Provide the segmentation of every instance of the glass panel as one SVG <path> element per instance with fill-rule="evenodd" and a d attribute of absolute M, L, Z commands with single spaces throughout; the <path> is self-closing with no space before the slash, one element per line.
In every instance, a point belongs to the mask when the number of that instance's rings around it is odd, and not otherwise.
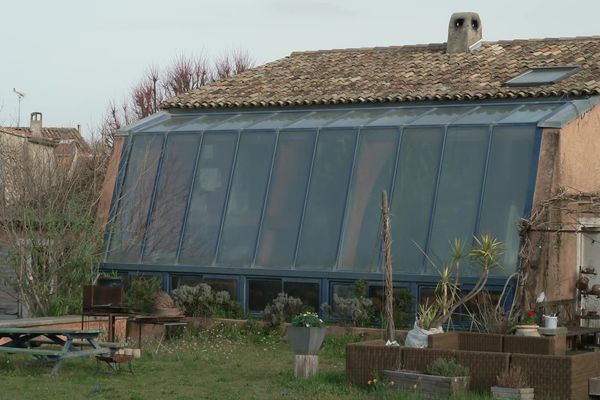
<path fill-rule="evenodd" d="M 110 248 L 108 255 L 108 260 L 129 263 L 135 263 L 139 261 L 143 236 L 148 215 L 148 211 L 154 186 L 157 167 L 161 152 L 163 135 L 134 135 L 131 153 L 127 165 L 126 173 L 119 200 L 117 211 L 112 228 L 112 232 Z"/>
<path fill-rule="evenodd" d="M 405 108 L 395 109 L 388 112 L 384 114 L 376 120 L 370 122 L 365 126 L 397 126 L 404 125 L 412 121 L 425 113 L 430 111 L 433 108 L 423 107 L 418 108 Z"/>
<path fill-rule="evenodd" d="M 369 110 L 355 111 L 345 114 L 331 123 L 326 126 L 329 127 L 348 127 L 352 128 L 362 126 L 371 120 L 383 114 L 386 110 L 379 110 L 371 109 Z"/>
<path fill-rule="evenodd" d="M 489 132 L 487 128 L 452 128 L 448 129 L 437 199 L 429 256 L 439 266 L 448 261 L 451 252 L 450 243 L 459 238 L 465 240 L 467 244 L 472 244 L 480 198 L 481 186 L 487 153 Z M 426 267 L 430 273 L 437 273 L 436 269 L 428 262 Z"/>
<path fill-rule="evenodd" d="M 335 261 L 346 198 L 347 187 L 353 160 L 356 138 L 356 134 L 351 131 L 322 131 L 319 138 L 313 169 L 298 253 L 297 264 L 298 268 L 331 269 Z"/>
<path fill-rule="evenodd" d="M 262 312 L 268 304 L 272 302 L 282 291 L 282 284 L 281 280 L 248 280 L 249 294 L 248 308 L 250 312 Z"/>
<path fill-rule="evenodd" d="M 317 128 L 322 127 L 326 125 L 336 119 L 349 112 L 348 110 L 343 110 L 339 111 L 320 111 L 311 113 L 307 115 L 303 118 L 296 122 L 288 126 L 287 128 Z"/>
<path fill-rule="evenodd" d="M 435 288 L 426 287 L 422 287 L 421 289 L 420 287 L 419 304 L 422 305 L 429 305 L 433 304 L 436 300 L 436 292 Z"/>
<path fill-rule="evenodd" d="M 229 197 L 218 258 L 218 263 L 229 266 L 247 266 L 251 264 L 254 253 L 267 182 L 271 165 L 275 137 L 275 133 L 255 132 L 243 132 L 241 136 L 233 180 Z"/>
<path fill-rule="evenodd" d="M 209 115 L 204 115 L 190 121 L 173 130 L 176 131 L 189 131 L 198 132 L 202 131 L 207 130 L 211 127 L 221 123 L 240 114 L 211 114 Z"/>
<path fill-rule="evenodd" d="M 209 133 L 204 133 L 191 199 L 179 263 L 193 265 L 212 265 L 228 184 L 237 136 L 233 133 Z"/>
<path fill-rule="evenodd" d="M 511 114 L 506 118 L 499 121 L 499 123 L 505 124 L 516 123 L 532 123 L 537 122 L 542 119 L 549 114 L 558 107 L 559 107 L 563 104 L 554 103 L 549 104 L 540 104 L 526 105 L 520 108 L 515 112 Z"/>
<path fill-rule="evenodd" d="M 320 301 L 319 290 L 320 286 L 318 283 L 296 282 L 284 282 L 283 286 L 285 293 L 292 297 L 298 298 L 302 300 L 303 305 L 311 307 L 313 312 L 319 312 Z"/>
<path fill-rule="evenodd" d="M 196 134 L 172 134 L 167 137 L 166 149 L 160 172 L 156 197 L 147 234 L 143 260 L 146 263 L 175 263 L 177 251 L 192 179 L 198 147 L 200 140 L 200 135 Z"/>
<path fill-rule="evenodd" d="M 476 110 L 454 121 L 453 124 L 490 124 L 502 119 L 515 110 L 518 107 L 510 105 L 512 106 L 481 106 Z"/>
<path fill-rule="evenodd" d="M 399 131 L 392 128 L 378 130 L 366 129 L 361 131 L 355 169 L 351 184 L 349 208 L 346 218 L 347 223 L 344 229 L 342 267 L 357 271 L 377 271 L 379 264 L 380 246 L 381 196 L 382 190 L 390 190 Z"/>
<path fill-rule="evenodd" d="M 224 291 L 228 292 L 232 299 L 237 299 L 237 280 L 233 279 L 223 279 L 213 278 L 206 276 L 202 282 L 209 285 L 212 289 L 213 293 L 216 292 Z"/>
<path fill-rule="evenodd" d="M 546 84 L 555 83 L 565 78 L 574 71 L 578 69 L 578 67 L 571 67 L 538 68 L 530 70 L 506 82 L 506 85 L 513 86 L 522 86 Z"/>
<path fill-rule="evenodd" d="M 160 122 L 145 129 L 143 129 L 139 132 L 147 133 L 152 132 L 166 132 L 170 131 L 175 128 L 177 128 L 181 125 L 191 122 L 195 117 L 172 117 L 162 122 Z"/>
<path fill-rule="evenodd" d="M 255 130 L 260 129 L 276 129 L 283 128 L 292 123 L 308 115 L 308 112 L 281 112 L 273 114 L 268 118 L 261 121 L 247 128 Z"/>
<path fill-rule="evenodd" d="M 257 114 L 249 113 L 242 113 L 233 118 L 227 120 L 221 124 L 212 127 L 211 130 L 239 130 L 271 117 L 274 113 L 261 113 Z"/>
<path fill-rule="evenodd" d="M 398 328 L 403 327 L 408 327 L 414 316 L 413 310 L 414 302 L 413 297 L 408 289 L 404 287 L 393 287 L 393 311 L 395 324 Z M 375 316 L 378 323 L 376 325 L 382 324 L 385 311 L 385 288 L 382 286 L 369 286 L 368 291 L 368 297 L 372 300 Z"/>
<path fill-rule="evenodd" d="M 459 117 L 470 111 L 475 108 L 472 106 L 468 106 L 464 107 L 441 107 L 437 108 L 423 116 L 410 123 L 410 125 L 444 125 L 452 122 Z"/>
<path fill-rule="evenodd" d="M 203 282 L 202 276 L 198 275 L 194 276 L 171 276 L 171 290 L 176 289 L 182 286 L 195 286 Z"/>
<path fill-rule="evenodd" d="M 412 273 L 421 273 L 422 269 L 424 256 L 422 251 L 425 247 L 428 231 L 443 141 L 443 130 L 438 128 L 406 128 L 403 133 L 394 190 L 391 204 L 392 222 L 392 251 L 395 270 Z"/>
<path fill-rule="evenodd" d="M 528 194 L 532 170 L 532 161 L 535 136 L 535 127 L 516 127 L 498 127 L 494 129 L 490 158 L 485 188 L 479 232 L 484 233 L 491 233 L 504 244 L 504 252 L 502 262 L 505 268 L 492 271 L 496 275 L 508 275 L 516 270 L 520 240 L 517 228 L 517 224 L 524 213 Z"/>
<path fill-rule="evenodd" d="M 316 132 L 307 132 L 303 131 L 287 132 L 280 132 L 277 150 L 277 154 L 272 175 L 267 206 L 265 214 L 256 264 L 262 266 L 289 268 L 293 262 L 300 221 L 304 203 L 305 193 L 312 157 Z"/>

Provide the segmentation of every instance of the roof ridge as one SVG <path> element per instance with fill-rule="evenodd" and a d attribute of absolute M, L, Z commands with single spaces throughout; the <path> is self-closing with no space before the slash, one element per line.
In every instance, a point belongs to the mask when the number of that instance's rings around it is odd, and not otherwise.
<path fill-rule="evenodd" d="M 441 48 L 446 46 L 446 42 L 436 43 L 409 44 L 403 45 L 375 46 L 341 48 L 310 50 L 301 50 L 290 53 L 290 57 L 298 55 L 315 54 L 338 52 L 366 51 L 371 50 L 399 50 L 403 49 L 412 50 L 420 50 L 430 48 L 434 49 Z M 592 35 L 590 36 L 556 37 L 536 38 L 528 38 L 524 39 L 520 38 L 491 41 L 481 41 L 482 45 L 509 44 L 526 42 L 563 41 L 571 41 L 600 40 L 600 35 Z"/>

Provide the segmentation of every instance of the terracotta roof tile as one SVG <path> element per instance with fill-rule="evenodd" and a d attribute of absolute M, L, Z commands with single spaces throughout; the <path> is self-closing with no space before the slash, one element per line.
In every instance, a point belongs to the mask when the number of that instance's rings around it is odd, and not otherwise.
<path fill-rule="evenodd" d="M 78 149 L 86 153 L 90 153 L 91 150 L 88 144 L 82 137 L 77 128 L 65 128 L 41 127 L 41 138 L 50 140 L 47 144 L 58 144 L 62 140 L 71 140 L 75 142 Z M 35 138 L 29 127 L 0 127 L 0 132 L 27 138 Z"/>
<path fill-rule="evenodd" d="M 289 56 L 253 69 L 233 77 L 169 99 L 163 103 L 162 108 L 268 107 L 329 104 L 398 102 L 413 101 L 489 99 L 567 96 L 583 96 L 600 94 L 600 36 L 583 38 L 515 40 L 511 41 L 485 42 L 471 53 L 449 54 L 445 53 L 445 44 L 326 50 L 293 53 Z M 502 84 L 533 67 L 556 66 L 575 64 L 582 67 L 577 73 L 555 84 L 535 87 L 507 87 Z"/>

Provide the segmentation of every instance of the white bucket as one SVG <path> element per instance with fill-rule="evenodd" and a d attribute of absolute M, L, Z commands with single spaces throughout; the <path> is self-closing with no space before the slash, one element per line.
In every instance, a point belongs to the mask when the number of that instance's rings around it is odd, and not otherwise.
<path fill-rule="evenodd" d="M 555 316 L 548 316 L 544 315 L 545 328 L 552 329 L 557 329 L 557 324 L 558 318 Z"/>

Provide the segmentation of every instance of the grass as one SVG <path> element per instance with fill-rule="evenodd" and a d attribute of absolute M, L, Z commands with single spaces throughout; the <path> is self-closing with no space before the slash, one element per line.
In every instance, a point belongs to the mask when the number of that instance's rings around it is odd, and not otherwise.
<path fill-rule="evenodd" d="M 124 371 L 115 375 L 95 374 L 96 363 L 93 359 L 74 360 L 65 362 L 58 376 L 50 376 L 48 368 L 36 364 L 21 356 L 4 354 L 0 356 L 0 373 L 2 377 L 1 399 L 124 399 L 132 400 L 145 399 L 320 399 L 420 399 L 416 395 L 386 389 L 382 387 L 357 387 L 346 384 L 344 372 L 345 344 L 362 339 L 358 336 L 326 339 L 320 354 L 320 373 L 315 377 L 307 379 L 295 379 L 292 372 L 293 354 L 278 332 L 222 327 L 209 331 L 201 332 L 161 344 L 151 343 L 145 347 L 143 357 L 134 361 L 134 376 Z M 460 399 L 486 399 L 481 396 L 467 395 Z"/>

